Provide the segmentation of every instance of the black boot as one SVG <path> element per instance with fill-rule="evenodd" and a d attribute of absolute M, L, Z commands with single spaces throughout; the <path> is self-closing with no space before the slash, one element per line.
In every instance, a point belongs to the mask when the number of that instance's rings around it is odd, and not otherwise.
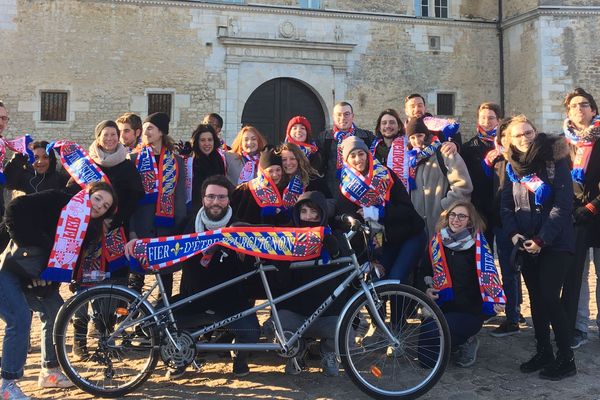
<path fill-rule="evenodd" d="M 554 362 L 555 360 L 553 352 L 551 345 L 543 346 L 538 345 L 536 354 L 528 361 L 521 364 L 520 367 L 520 371 L 524 373 L 531 373 L 540 370 Z"/>
<path fill-rule="evenodd" d="M 539 374 L 540 378 L 549 380 L 556 381 L 560 380 L 564 378 L 576 375 L 577 371 L 574 359 L 574 356 L 572 350 L 569 355 L 564 355 L 559 350 L 555 361 L 541 370 Z"/>

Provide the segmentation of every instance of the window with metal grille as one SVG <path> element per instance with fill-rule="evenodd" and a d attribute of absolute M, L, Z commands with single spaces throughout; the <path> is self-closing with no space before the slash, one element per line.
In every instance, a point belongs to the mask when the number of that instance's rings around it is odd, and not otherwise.
<path fill-rule="evenodd" d="M 321 0 L 299 0 L 299 5 L 301 8 L 312 9 L 320 9 L 321 7 Z"/>
<path fill-rule="evenodd" d="M 56 121 L 60 122 L 67 121 L 68 92 L 42 91 L 41 94 L 41 121 Z"/>
<path fill-rule="evenodd" d="M 455 102 L 454 98 L 454 94 L 450 93 L 437 93 L 437 115 L 450 116 L 454 115 L 454 106 Z"/>
<path fill-rule="evenodd" d="M 435 0 L 434 10 L 435 12 L 435 17 L 438 18 L 448 18 L 448 0 Z"/>
<path fill-rule="evenodd" d="M 148 93 L 148 115 L 157 112 L 163 112 L 167 114 L 171 119 L 172 99 L 172 93 Z"/>

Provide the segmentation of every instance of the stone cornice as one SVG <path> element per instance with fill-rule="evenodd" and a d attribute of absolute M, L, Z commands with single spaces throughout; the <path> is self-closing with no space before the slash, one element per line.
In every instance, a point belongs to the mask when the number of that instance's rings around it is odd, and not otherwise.
<path fill-rule="evenodd" d="M 567 17 L 596 16 L 600 16 L 600 6 L 540 6 L 523 13 L 506 19 L 502 24 L 502 30 L 524 22 L 544 16 Z"/>
<path fill-rule="evenodd" d="M 261 47 L 280 48 L 298 50 L 323 50 L 331 52 L 350 52 L 357 45 L 350 43 L 320 42 L 293 40 L 277 39 L 250 38 L 244 37 L 220 36 L 222 37 L 218 37 L 219 42 L 225 46 Z"/>
<path fill-rule="evenodd" d="M 496 29 L 496 21 L 486 21 L 480 20 L 428 18 L 396 14 L 333 10 L 319 10 L 303 9 L 294 7 L 278 6 L 272 6 L 256 4 L 247 4 L 215 3 L 186 0 L 94 0 L 98 2 L 118 3 L 153 6 L 208 9 L 212 10 L 231 11 L 260 14 L 268 13 L 273 14 L 329 18 L 395 23 L 399 22 L 409 24 L 435 26 L 458 27 L 478 29 Z"/>

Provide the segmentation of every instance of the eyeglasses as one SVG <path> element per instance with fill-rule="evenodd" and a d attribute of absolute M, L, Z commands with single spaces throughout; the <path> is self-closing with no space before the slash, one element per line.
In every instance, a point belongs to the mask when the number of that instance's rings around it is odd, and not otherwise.
<path fill-rule="evenodd" d="M 448 213 L 449 219 L 456 219 L 456 217 L 459 221 L 463 221 L 469 218 L 469 216 L 465 214 L 457 214 L 453 212 Z"/>
<path fill-rule="evenodd" d="M 228 195 L 222 195 L 208 194 L 203 197 L 206 199 L 212 201 L 218 200 L 219 201 L 224 201 L 228 199 Z"/>
<path fill-rule="evenodd" d="M 510 136 L 515 139 L 519 139 L 523 137 L 530 139 L 535 136 L 535 133 L 537 133 L 533 130 L 528 130 L 521 134 L 513 135 Z"/>
<path fill-rule="evenodd" d="M 11 119 L 7 116 L 0 116 L 0 120 L 5 121 L 3 122 L 7 122 Z"/>
<path fill-rule="evenodd" d="M 583 108 L 588 108 L 592 105 L 588 102 L 579 102 L 581 103 L 570 104 L 569 107 L 571 109 L 578 108 L 576 107 Z"/>

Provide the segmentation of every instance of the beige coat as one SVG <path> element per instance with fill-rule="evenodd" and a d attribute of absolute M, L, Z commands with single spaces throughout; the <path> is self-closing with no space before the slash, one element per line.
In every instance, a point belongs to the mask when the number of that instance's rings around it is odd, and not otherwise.
<path fill-rule="evenodd" d="M 457 153 L 447 157 L 441 154 L 448 172 L 444 175 L 438 164 L 438 157 L 434 154 L 425 162 L 418 165 L 415 179 L 417 188 L 411 191 L 411 200 L 416 210 L 425 221 L 428 236 L 430 239 L 435 231 L 435 226 L 440 216 L 441 212 L 447 208 L 456 201 L 461 200 L 465 200 L 470 201 L 470 197 L 473 187 L 467 168 L 461 156 Z"/>

